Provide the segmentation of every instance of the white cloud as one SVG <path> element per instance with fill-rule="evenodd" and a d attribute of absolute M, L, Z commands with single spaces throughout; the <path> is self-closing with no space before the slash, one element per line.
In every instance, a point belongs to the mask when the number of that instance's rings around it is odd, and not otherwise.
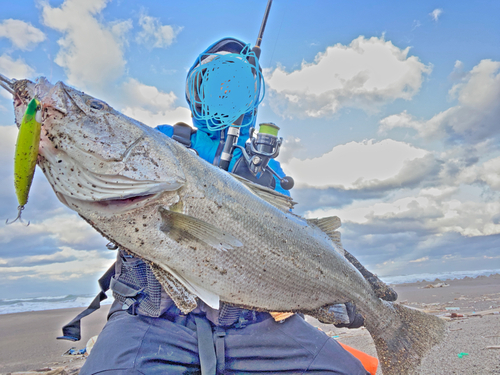
<path fill-rule="evenodd" d="M 308 217 L 320 217 L 336 215 L 340 217 L 344 223 L 352 223 L 369 227 L 369 232 L 387 236 L 394 232 L 402 236 L 411 234 L 413 232 L 420 232 L 420 246 L 425 247 L 425 241 L 436 241 L 439 236 L 448 233 L 458 233 L 464 237 L 486 236 L 500 233 L 500 226 L 493 218 L 497 216 L 500 209 L 500 202 L 486 200 L 482 201 L 465 193 L 463 188 L 451 188 L 434 188 L 430 191 L 425 189 L 408 192 L 401 191 L 394 196 L 388 197 L 383 201 L 378 200 L 357 201 L 350 205 L 339 209 L 320 209 L 306 213 Z"/>
<path fill-rule="evenodd" d="M 143 84 L 135 79 L 131 78 L 124 83 L 122 87 L 123 93 L 125 96 L 125 100 L 129 103 L 133 103 L 137 106 L 153 111 L 157 111 L 172 107 L 177 98 L 173 92 L 168 93 L 162 92 L 155 87 Z"/>
<path fill-rule="evenodd" d="M 66 259 L 70 259 L 78 256 L 81 257 L 82 253 L 68 247 L 62 247 L 61 250 L 51 254 L 47 254 L 28 256 L 23 258 L 21 263 L 26 264 L 37 263 L 47 261 L 57 261 L 61 262 Z"/>
<path fill-rule="evenodd" d="M 402 50 L 383 38 L 372 37 L 368 39 L 360 36 L 348 46 L 339 44 L 327 48 L 325 52 L 317 54 L 313 63 L 303 62 L 300 68 L 288 74 L 281 66 L 267 74 L 266 82 L 274 95 L 271 103 L 282 113 L 291 116 L 297 115 L 319 117 L 333 114 L 343 107 L 356 107 L 374 111 L 378 106 L 397 99 L 411 99 L 420 88 L 424 74 L 430 73 L 431 67 L 424 64 L 415 56 L 408 56 L 409 47 Z"/>
<path fill-rule="evenodd" d="M 467 72 L 464 71 L 464 65 L 462 61 L 458 60 L 456 60 L 453 71 L 450 75 L 450 79 L 454 81 L 459 81 L 463 79 L 467 76 Z"/>
<path fill-rule="evenodd" d="M 133 24 L 132 20 L 128 20 L 120 21 L 116 21 L 109 24 L 110 30 L 117 40 L 119 40 L 122 44 L 127 45 L 128 45 L 128 40 L 126 37 L 127 33 L 133 28 Z"/>
<path fill-rule="evenodd" d="M 39 43 L 47 39 L 44 33 L 29 23 L 19 20 L 7 19 L 0 23 L 0 38 L 4 37 L 9 39 L 14 46 L 22 50 L 30 50 Z"/>
<path fill-rule="evenodd" d="M 421 26 L 421 24 L 419 20 L 414 20 L 413 23 L 412 30 L 411 28 L 412 31 L 416 29 Z"/>
<path fill-rule="evenodd" d="M 457 99 L 459 104 L 444 111 L 434 116 L 429 120 L 418 120 L 404 111 L 402 113 L 389 116 L 381 120 L 379 130 L 383 132 L 399 127 L 413 128 L 423 137 L 427 139 L 447 137 L 452 140 L 459 140 L 464 143 L 472 143 L 479 142 L 487 138 L 500 135 L 500 129 L 498 125 L 500 118 L 500 62 L 489 60 L 483 60 L 474 67 L 460 82 L 452 87 L 449 92 L 450 96 Z M 460 68 L 460 63 L 454 66 Z"/>
<path fill-rule="evenodd" d="M 0 226 L 0 243 L 7 243 L 23 236 L 48 236 L 58 240 L 61 243 L 67 245 L 82 245 L 90 242 L 94 239 L 100 239 L 101 235 L 96 232 L 93 228 L 75 214 L 56 214 L 40 222 L 30 224 L 28 228 L 22 225 Z"/>
<path fill-rule="evenodd" d="M 386 186 L 388 182 L 399 187 L 421 173 L 416 168 L 416 162 L 425 160 L 429 153 L 425 150 L 416 148 L 406 143 L 387 139 L 380 142 L 369 141 L 359 142 L 352 142 L 335 147 L 329 152 L 318 158 L 302 160 L 293 158 L 283 164 L 283 168 L 294 178 L 298 186 L 308 186 L 322 188 L 333 186 L 345 189 L 356 189 L 381 186 Z"/>
<path fill-rule="evenodd" d="M 70 0 L 65 0 L 62 6 L 53 8 L 47 3 L 42 4 L 42 15 L 44 24 L 63 33 L 64 37 L 59 40 L 60 50 L 55 60 L 57 64 L 64 68 L 68 78 L 68 83 L 81 88 L 102 88 L 122 75 L 126 64 L 123 54 L 123 44 L 122 33 L 126 32 L 132 23 L 115 23 L 107 26 L 99 22 L 96 16 L 105 8 L 108 0 L 90 0 L 86 1 Z"/>
<path fill-rule="evenodd" d="M 85 275 L 93 275 L 109 268 L 114 261 L 102 256 L 100 252 L 96 250 L 75 250 L 69 247 L 61 247 L 61 250 L 49 256 L 34 256 L 26 258 L 26 263 L 39 261 L 62 260 L 66 258 L 71 259 L 70 261 L 29 266 L 0 267 L 0 273 L 3 279 L 14 280 L 27 277 L 32 278 L 39 278 L 52 280 L 67 281 L 70 279 L 78 279 Z"/>
<path fill-rule="evenodd" d="M 184 122 L 191 125 L 191 113 L 189 109 L 185 107 L 177 107 L 173 109 L 168 109 L 163 111 L 153 112 L 137 107 L 128 107 L 123 110 L 123 112 L 125 115 L 135 119 L 149 126 L 154 127 L 159 125 L 166 124 L 172 125 L 178 122 Z"/>
<path fill-rule="evenodd" d="M 26 64 L 24 60 L 20 58 L 16 60 L 6 54 L 2 54 L 4 55 L 0 55 L 0 70 L 4 76 L 9 78 L 20 79 L 24 79 L 29 78 L 33 76 L 35 72 L 30 66 Z M 4 94 L 4 92 L 7 93 L 3 88 L 0 88 L 2 94 L 11 99 L 11 94 Z"/>
<path fill-rule="evenodd" d="M 437 9 L 434 10 L 429 14 L 434 21 L 437 22 L 439 18 L 443 12 L 442 9 L 437 8 Z"/>
<path fill-rule="evenodd" d="M 18 133 L 18 129 L 14 124 L 9 126 L 0 126 L 0 162 L 3 166 L 7 163 L 13 163 L 14 154 L 14 150 Z M 13 118 L 11 122 L 14 122 Z"/>
<path fill-rule="evenodd" d="M 158 18 L 153 17 L 142 14 L 139 19 L 139 23 L 143 30 L 138 34 L 136 39 L 138 43 L 147 45 L 151 48 L 165 48 L 172 44 L 176 37 L 182 29 L 181 27 L 175 27 L 168 25 L 162 25 Z"/>
<path fill-rule="evenodd" d="M 150 126 L 156 126 L 162 124 L 174 124 L 181 121 L 191 124 L 191 111 L 186 107 L 175 107 L 174 105 L 177 98 L 173 92 L 168 93 L 162 92 L 155 87 L 146 85 L 134 79 L 130 79 L 123 84 L 124 105 L 125 107 L 122 112 L 126 115 Z"/>
<path fill-rule="evenodd" d="M 296 137 L 287 137 L 284 141 L 280 150 L 279 154 L 278 159 L 280 163 L 285 164 L 291 160 L 295 156 L 298 151 L 306 149 L 301 143 L 301 139 Z"/>
<path fill-rule="evenodd" d="M 457 178 L 461 182 L 469 184 L 478 183 L 482 183 L 486 184 L 489 188 L 496 191 L 500 191 L 500 157 L 496 157 L 486 161 L 481 164 L 473 165 L 467 168 L 463 168 Z"/>

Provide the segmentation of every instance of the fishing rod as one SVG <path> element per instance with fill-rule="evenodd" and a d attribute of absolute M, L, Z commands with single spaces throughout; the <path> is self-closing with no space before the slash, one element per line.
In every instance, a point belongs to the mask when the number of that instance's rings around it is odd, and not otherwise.
<path fill-rule="evenodd" d="M 277 135 L 280 128 L 273 123 L 261 123 L 257 134 L 255 137 L 255 127 L 250 129 L 249 139 L 246 142 L 244 147 L 237 145 L 240 132 L 240 128 L 243 118 L 243 114 L 233 125 L 228 128 L 227 139 L 221 157 L 219 166 L 227 171 L 228 169 L 234 149 L 239 148 L 242 153 L 242 157 L 250 173 L 244 176 L 253 180 L 253 178 L 259 179 L 268 170 L 279 181 L 282 188 L 289 191 L 294 185 L 294 181 L 292 177 L 288 176 L 282 177 L 268 166 L 269 160 L 277 158 L 283 141 L 283 139 Z M 261 53 L 260 47 L 270 11 L 272 0 L 268 0 L 264 15 L 255 45 L 252 49 L 253 54 L 248 59 L 249 63 L 257 69 L 260 69 L 258 63 Z"/>
<path fill-rule="evenodd" d="M 260 57 L 261 51 L 260 47 L 262 40 L 262 39 L 267 22 L 267 21 L 272 3 L 272 0 L 268 0 L 268 1 L 263 19 L 255 45 L 252 49 L 252 50 L 259 59 Z"/>
<path fill-rule="evenodd" d="M 227 171 L 229 168 L 235 146 L 237 144 L 240 133 L 240 127 L 243 121 L 244 115 L 243 113 L 228 129 L 223 151 L 222 151 L 219 163 L 219 167 Z M 271 6 L 273 0 L 268 0 L 268 1 L 264 15 L 258 35 L 255 45 L 252 49 L 252 52 L 256 55 L 248 58 L 249 63 L 257 69 L 258 69 L 258 60 L 261 54 L 261 49 L 260 47 L 267 22 Z"/>

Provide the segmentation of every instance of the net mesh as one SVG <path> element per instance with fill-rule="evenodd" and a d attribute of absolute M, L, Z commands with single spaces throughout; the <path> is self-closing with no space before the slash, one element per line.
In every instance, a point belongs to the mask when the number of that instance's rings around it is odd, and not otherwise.
<path fill-rule="evenodd" d="M 161 311 L 160 307 L 161 303 L 161 286 L 155 277 L 149 265 L 142 261 L 134 257 L 131 261 L 123 261 L 119 280 L 124 283 L 133 288 L 144 288 L 144 296 L 139 305 L 138 310 L 141 314 L 153 317 L 157 317 L 161 315 Z M 126 298 L 113 291 L 114 298 L 121 302 L 125 302 Z"/>
<path fill-rule="evenodd" d="M 189 75 L 187 84 L 192 114 L 196 119 L 206 121 L 209 130 L 216 131 L 232 126 L 240 116 L 250 112 L 251 116 L 246 116 L 246 122 L 236 126 L 247 126 L 254 123 L 255 110 L 262 101 L 265 93 L 263 77 L 260 70 L 257 58 L 248 45 L 239 53 L 233 53 L 217 54 L 205 53 L 199 56 L 199 62 Z"/>

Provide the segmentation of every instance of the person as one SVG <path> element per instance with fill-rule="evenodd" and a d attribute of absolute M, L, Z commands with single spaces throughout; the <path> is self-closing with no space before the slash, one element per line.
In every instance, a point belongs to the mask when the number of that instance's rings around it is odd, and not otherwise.
<path fill-rule="evenodd" d="M 302 315 L 296 314 L 275 320 L 270 313 L 248 310 L 221 303 L 219 310 L 214 310 L 200 300 L 196 309 L 187 314 L 182 314 L 155 278 L 148 264 L 119 249 L 111 282 L 115 300 L 109 312 L 107 321 L 81 371 L 80 375 L 101 374 L 246 374 L 367 374 L 360 361 L 344 349 L 334 340 L 305 321 Z M 248 45 L 234 38 L 225 38 L 208 47 L 198 58 L 188 73 L 186 97 L 193 112 L 193 124 L 197 130 L 183 124 L 157 126 L 159 131 L 175 139 L 194 151 L 203 159 L 217 165 L 221 156 L 227 129 L 219 126 L 221 119 L 203 118 L 208 112 L 198 95 L 195 71 L 218 56 L 248 52 Z M 282 193 L 289 194 L 269 172 L 257 178 L 248 173 L 240 149 L 236 149 L 228 170 Z M 246 112 L 242 118 L 238 145 L 243 146 L 249 137 L 249 128 L 255 124 L 256 107 Z M 272 158 L 268 165 L 283 178 L 283 172 L 278 162 Z M 353 313 L 351 305 L 351 325 L 360 327 L 363 318 Z M 258 92 L 254 104 L 259 105 Z"/>

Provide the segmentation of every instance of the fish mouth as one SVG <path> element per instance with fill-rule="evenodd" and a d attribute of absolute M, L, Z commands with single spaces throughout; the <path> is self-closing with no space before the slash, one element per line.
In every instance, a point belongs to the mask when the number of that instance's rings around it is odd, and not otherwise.
<path fill-rule="evenodd" d="M 0 87 L 4 88 L 7 91 L 12 95 L 15 96 L 15 93 L 13 85 L 14 85 L 14 80 L 9 79 L 1 74 L 0 75 Z"/>
<path fill-rule="evenodd" d="M 169 181 L 155 180 L 139 180 L 124 176 L 119 172 L 111 174 L 98 173 L 88 169 L 78 161 L 68 156 L 64 152 L 54 153 L 45 147 L 43 151 L 39 156 L 38 163 L 60 201 L 70 208 L 80 213 L 93 211 L 102 214 L 115 214 L 137 209 L 159 198 L 161 194 L 167 191 L 175 191 L 183 185 L 182 181 L 173 180 Z"/>
<path fill-rule="evenodd" d="M 145 200 L 147 200 L 159 194 L 147 194 L 145 195 L 132 196 L 130 197 L 124 198 L 120 198 L 104 200 L 95 202 L 97 204 L 104 207 L 125 207 L 130 205 L 139 203 Z"/>

